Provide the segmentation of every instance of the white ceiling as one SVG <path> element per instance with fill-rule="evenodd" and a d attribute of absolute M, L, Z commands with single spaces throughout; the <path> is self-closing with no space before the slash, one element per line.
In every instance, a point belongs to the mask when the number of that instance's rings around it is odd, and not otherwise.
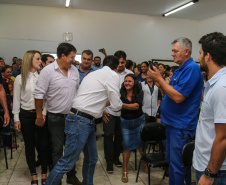
<path fill-rule="evenodd" d="M 185 3 L 191 0 L 71 0 L 70 7 L 68 8 L 76 9 L 80 9 L 101 11 L 114 12 L 134 14 L 154 16 L 162 16 L 162 14 L 172 9 Z M 199 2 L 183 10 L 176 13 L 170 15 L 169 17 L 196 20 L 200 20 L 226 13 L 226 0 L 199 0 Z M 65 8 L 65 0 L 0 0 L 0 3 L 9 4 L 28 5 L 37 6 L 58 7 Z"/>

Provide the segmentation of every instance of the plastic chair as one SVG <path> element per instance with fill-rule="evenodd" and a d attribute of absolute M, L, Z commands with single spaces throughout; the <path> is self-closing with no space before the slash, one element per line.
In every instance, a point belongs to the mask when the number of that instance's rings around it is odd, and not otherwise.
<path fill-rule="evenodd" d="M 185 144 L 185 145 L 182 150 L 182 163 L 185 168 L 186 166 L 186 170 L 184 180 L 184 182 L 186 185 L 185 180 L 186 179 L 189 167 L 193 166 L 192 165 L 193 152 L 195 147 L 195 143 L 193 140 L 192 142 Z M 194 182 L 192 183 L 191 184 L 191 185 L 195 185 L 196 183 Z"/>
<path fill-rule="evenodd" d="M 4 123 L 3 119 L 0 115 L 0 131 L 1 141 L 0 148 L 3 148 L 4 150 L 5 159 L 6 165 L 6 169 L 8 169 L 8 163 L 7 158 L 6 147 L 3 143 L 3 137 L 5 136 L 9 136 L 14 137 L 16 145 L 16 150 L 17 148 L 16 137 L 16 133 L 14 129 L 12 128 L 7 128 L 3 127 L 3 123 Z M 11 158 L 12 160 L 13 147 L 12 145 L 11 150 Z M 12 144 L 13 146 L 13 141 Z"/>
<path fill-rule="evenodd" d="M 141 129 L 140 134 L 142 141 L 148 143 L 151 141 L 157 141 L 159 142 L 166 139 L 165 132 L 165 125 L 160 123 L 146 123 Z M 148 167 L 148 184 L 150 185 L 150 167 L 156 168 L 157 167 L 164 167 L 165 169 L 164 176 L 163 174 L 163 179 L 165 178 L 166 168 L 167 166 L 168 168 L 168 164 L 165 160 L 165 152 L 161 151 L 158 152 L 160 153 L 152 153 L 142 154 L 139 164 L 138 170 L 137 173 L 136 181 L 137 183 L 141 164 L 142 159 L 144 161 L 145 161 Z"/>

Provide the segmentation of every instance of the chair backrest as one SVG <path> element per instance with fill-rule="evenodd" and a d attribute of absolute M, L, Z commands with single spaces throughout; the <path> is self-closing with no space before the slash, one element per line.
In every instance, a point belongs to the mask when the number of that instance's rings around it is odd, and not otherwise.
<path fill-rule="evenodd" d="M 191 142 L 184 145 L 186 146 L 183 147 L 182 154 L 182 164 L 186 167 L 188 167 L 192 165 L 193 152 L 195 147 L 195 142 Z"/>
<path fill-rule="evenodd" d="M 164 140 L 166 139 L 165 132 L 165 125 L 160 123 L 152 122 L 153 123 L 149 123 L 143 124 L 145 125 L 141 128 L 140 132 L 140 136 L 142 141 L 157 141 Z"/>
<path fill-rule="evenodd" d="M 0 118 L 0 131 L 4 130 L 3 129 L 4 120 L 3 119 L 1 115 Z"/>

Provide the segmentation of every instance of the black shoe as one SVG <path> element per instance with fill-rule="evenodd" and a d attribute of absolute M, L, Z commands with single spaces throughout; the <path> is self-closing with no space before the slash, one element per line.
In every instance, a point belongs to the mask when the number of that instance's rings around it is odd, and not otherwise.
<path fill-rule="evenodd" d="M 81 185 L 82 184 L 76 176 L 68 177 L 67 175 L 67 180 L 65 181 L 69 184 L 77 185 Z"/>
<path fill-rule="evenodd" d="M 113 173 L 114 169 L 113 171 L 113 163 L 107 163 L 107 168 L 106 169 L 107 173 Z"/>
<path fill-rule="evenodd" d="M 41 165 L 41 161 L 42 160 L 38 159 L 35 164 L 37 168 L 38 167 Z"/>
<path fill-rule="evenodd" d="M 120 167 L 122 167 L 122 163 L 120 162 L 118 158 L 116 159 L 115 160 L 114 164 L 115 162 L 115 166 Z"/>

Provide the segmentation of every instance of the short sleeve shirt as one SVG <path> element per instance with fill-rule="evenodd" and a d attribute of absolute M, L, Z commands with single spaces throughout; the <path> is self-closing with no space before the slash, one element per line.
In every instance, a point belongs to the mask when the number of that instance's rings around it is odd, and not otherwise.
<path fill-rule="evenodd" d="M 225 115 L 226 109 L 226 66 L 217 72 L 208 82 L 207 80 L 206 87 L 204 93 L 204 97 L 201 108 L 198 125 L 197 126 L 196 132 L 195 147 L 193 159 L 193 165 L 196 170 L 200 171 L 204 171 L 208 164 L 210 159 L 212 147 L 214 141 L 216 137 L 215 127 L 215 123 L 221 123 L 226 124 L 226 113 Z M 220 170 L 226 170 L 226 158 L 222 165 Z"/>
<path fill-rule="evenodd" d="M 177 103 L 170 99 L 166 93 L 163 99 L 161 105 L 161 119 L 162 123 L 172 126 L 179 129 L 192 130 L 196 128 L 198 120 L 198 115 L 201 99 L 202 90 L 203 86 L 203 76 L 200 70 L 200 66 L 194 62 L 192 58 L 190 58 L 181 66 L 175 71 L 173 75 L 169 84 L 177 91 L 187 98 L 181 103 Z"/>

